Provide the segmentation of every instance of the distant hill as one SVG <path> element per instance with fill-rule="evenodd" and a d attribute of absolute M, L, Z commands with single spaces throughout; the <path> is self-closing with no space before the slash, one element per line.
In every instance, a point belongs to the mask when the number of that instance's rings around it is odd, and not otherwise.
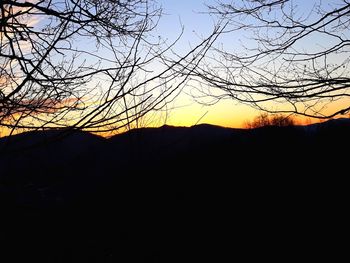
<path fill-rule="evenodd" d="M 106 139 L 85 132 L 61 133 L 57 131 L 31 132 L 0 139 L 0 205 L 3 219 L 8 218 L 7 226 L 11 225 L 13 218 L 20 219 L 20 223 L 2 230 L 0 239 L 9 246 L 3 251 L 13 251 L 14 263 L 32 258 L 39 262 L 195 262 L 201 259 L 216 261 L 232 256 L 230 244 L 226 243 L 227 237 L 239 239 L 238 252 L 248 255 L 252 249 L 261 255 L 267 254 L 265 236 L 276 236 L 276 242 L 269 243 L 274 249 L 289 254 L 287 243 L 279 242 L 278 235 L 291 236 L 304 228 L 303 220 L 318 211 L 341 206 L 340 200 L 346 200 L 339 188 L 343 183 L 334 185 L 330 179 L 344 174 L 349 155 L 343 153 L 349 149 L 350 119 L 338 119 L 307 126 L 283 127 L 266 127 L 250 130 L 225 128 L 206 124 L 186 128 L 167 126 L 134 130 Z M 317 231 L 307 228 L 316 236 Z M 299 238 L 299 243 L 309 244 Z M 254 245 L 256 239 L 259 245 Z"/>
<path fill-rule="evenodd" d="M 226 169 L 227 165 L 239 165 L 255 163 L 263 167 L 264 163 L 274 162 L 278 167 L 282 162 L 300 159 L 300 162 L 313 161 L 317 162 L 330 152 L 333 154 L 328 158 L 341 160 L 343 156 L 337 154 L 339 147 L 348 145 L 348 136 L 350 129 L 350 119 L 335 119 L 322 123 L 305 126 L 281 127 L 265 127 L 249 130 L 227 128 L 204 124 L 191 127 L 181 127 L 165 126 L 158 128 L 148 128 L 136 129 L 107 139 L 81 131 L 65 133 L 57 131 L 41 131 L 24 133 L 7 138 L 0 138 L 0 164 L 2 168 L 0 179 L 30 181 L 34 178 L 40 180 L 60 177 L 64 176 L 74 178 L 82 176 L 87 177 L 111 177 L 113 173 L 130 174 L 137 175 L 149 170 L 158 174 L 167 171 L 177 170 L 183 167 L 194 173 L 198 173 Z"/>
<path fill-rule="evenodd" d="M 304 135 L 301 133 L 311 131 L 317 133 L 325 132 L 339 128 L 339 132 L 346 131 L 350 125 L 350 119 L 344 118 L 340 119 L 333 119 L 322 123 L 318 123 L 304 126 L 282 127 L 263 127 L 250 130 L 229 128 L 206 124 L 202 124 L 190 127 L 177 127 L 165 125 L 159 128 L 143 128 L 137 129 L 105 139 L 87 132 L 79 131 L 70 131 L 64 132 L 57 130 L 28 132 L 8 137 L 0 138 L 0 154 L 12 154 L 34 151 L 48 150 L 52 150 L 52 155 L 57 151 L 60 155 L 62 150 L 66 154 L 72 154 L 72 151 L 77 154 L 87 151 L 89 147 L 108 144 L 111 147 L 125 147 L 130 150 L 129 146 L 133 144 L 140 148 L 144 147 L 156 150 L 160 147 L 178 147 L 187 143 L 198 144 L 204 144 L 227 140 L 238 140 L 240 136 L 244 137 L 248 136 L 252 137 L 259 135 L 277 132 L 279 133 L 299 131 L 298 135 Z"/>
<path fill-rule="evenodd" d="M 117 176 L 113 174 L 138 175 L 148 170 L 156 174 L 167 173 L 173 171 L 183 174 L 181 167 L 192 173 L 210 172 L 215 173 L 225 169 L 229 165 L 238 166 L 245 165 L 249 166 L 253 163 L 262 167 L 267 164 L 273 162 L 275 166 L 280 166 L 285 162 L 317 162 L 332 153 L 328 158 L 342 160 L 343 156 L 338 151 L 339 147 L 344 147 L 348 145 L 348 136 L 350 129 L 350 119 L 335 119 L 322 123 L 305 126 L 281 127 L 265 127 L 249 130 L 227 128 L 204 124 L 191 127 L 181 127 L 165 126 L 158 128 L 145 128 L 133 130 L 107 139 L 81 131 L 65 133 L 57 131 L 41 131 L 24 133 L 7 138 L 0 138 L 0 164 L 2 168 L 0 180 L 18 181 L 19 177 L 26 182 L 33 180 L 41 180 L 60 177 L 69 177 L 69 181 L 79 177 L 99 177 L 107 178 Z"/>

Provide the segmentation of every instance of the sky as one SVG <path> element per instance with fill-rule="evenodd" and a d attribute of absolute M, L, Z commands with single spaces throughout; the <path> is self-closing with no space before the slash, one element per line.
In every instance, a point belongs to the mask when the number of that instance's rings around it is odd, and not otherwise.
<path fill-rule="evenodd" d="M 207 106 L 202 103 L 198 103 L 191 95 L 197 87 L 189 85 L 184 88 L 182 93 L 177 97 L 175 101 L 170 103 L 167 108 L 166 118 L 153 115 L 156 121 L 150 121 L 150 126 L 159 126 L 165 124 L 177 126 L 190 126 L 203 123 L 207 123 L 222 126 L 239 128 L 244 127 L 246 122 L 251 120 L 260 113 L 251 107 L 230 99 L 223 100 L 213 105 Z M 163 39 L 167 39 L 169 43 L 175 40 L 181 33 L 183 25 L 184 31 L 182 36 L 174 48 L 177 53 L 182 54 L 186 54 L 193 47 L 203 39 L 210 35 L 214 27 L 215 23 L 214 18 L 204 12 L 207 10 L 205 4 L 216 4 L 217 0 L 157 0 L 157 4 L 161 5 L 163 12 L 158 25 L 153 34 L 161 36 Z M 226 49 L 232 51 L 238 51 L 242 48 L 238 40 L 245 39 L 245 44 L 250 45 L 254 45 L 254 43 L 235 32 L 235 33 L 220 36 L 215 45 L 219 45 L 224 44 Z M 314 1 L 295 0 L 294 3 L 298 4 L 298 11 L 301 16 L 306 15 L 313 7 Z M 320 45 L 327 44 L 324 39 L 319 38 L 315 38 L 301 43 L 300 48 L 307 49 L 313 49 L 315 44 Z M 332 2 L 341 0 L 331 0 L 324 4 L 325 9 Z M 93 46 L 95 43 L 89 43 Z M 81 45 L 78 41 L 76 44 Z M 229 4 L 231 1 L 227 0 Z"/>
<path fill-rule="evenodd" d="M 208 106 L 197 102 L 192 96 L 185 94 L 191 94 L 191 87 L 185 87 L 185 93 L 178 97 L 168 113 L 166 124 L 177 126 L 190 126 L 203 123 L 218 125 L 226 127 L 232 127 L 239 128 L 244 127 L 245 122 L 253 119 L 253 118 L 260 113 L 250 106 L 235 102 L 229 99 L 223 100 L 216 104 Z M 213 30 L 215 22 L 208 14 L 205 14 L 206 8 L 205 4 L 213 3 L 216 1 L 190 0 L 159 0 L 158 3 L 162 6 L 164 14 L 159 22 L 158 30 L 159 34 L 170 40 L 174 40 L 181 32 L 181 26 L 184 26 L 184 32 L 182 37 L 176 47 L 177 51 L 184 52 L 188 51 L 193 43 L 200 41 L 200 37 L 208 36 Z"/>
<path fill-rule="evenodd" d="M 158 1 L 162 6 L 164 13 L 160 21 L 158 29 L 161 35 L 165 36 L 170 39 L 174 39 L 180 31 L 181 24 L 184 26 L 184 34 L 177 46 L 177 50 L 188 50 L 191 44 L 197 41 L 202 37 L 208 36 L 213 28 L 215 21 L 207 14 L 205 14 L 206 8 L 205 4 L 214 4 L 218 1 L 212 0 L 160 0 Z M 261 113 L 250 106 L 246 105 L 230 100 L 222 100 L 218 103 L 209 107 L 198 103 L 190 96 L 183 95 L 176 100 L 174 110 L 170 111 L 166 124 L 189 126 L 200 123 L 207 123 L 229 127 L 234 127 L 239 128 L 244 127 L 246 122 L 251 120 Z M 237 39 L 245 39 L 245 44 L 254 43 L 235 33 L 226 36 L 218 40 L 218 43 L 224 43 L 226 49 L 238 51 L 241 48 Z M 313 50 L 317 47 L 323 47 L 327 45 L 324 39 L 317 36 L 300 42 L 299 48 L 305 50 Z M 314 7 L 315 1 L 295 1 L 292 3 L 297 4 L 298 11 L 298 15 L 306 17 Z M 346 105 L 350 101 L 341 101 L 338 105 L 334 103 L 332 107 L 326 108 L 326 111 L 334 110 L 334 105 L 339 106 L 343 104 Z M 324 8 L 329 8 L 330 4 L 336 0 L 332 0 L 327 2 L 322 2 Z M 305 122 L 310 123 L 309 119 L 298 118 L 301 123 Z M 191 94 L 191 87 L 186 87 L 185 91 Z M 311 122 L 318 122 L 314 118 Z M 312 14 L 309 18 L 313 18 Z"/>
<path fill-rule="evenodd" d="M 241 104 L 231 100 L 223 100 L 214 105 L 208 106 L 199 103 L 191 96 L 185 94 L 191 94 L 191 87 L 185 87 L 185 93 L 178 97 L 168 114 L 166 122 L 168 125 L 183 126 L 191 126 L 196 124 L 205 123 L 229 127 L 243 127 L 245 122 L 250 120 L 259 113 L 250 106 Z M 181 32 L 181 26 L 184 26 L 184 32 L 182 37 L 176 47 L 178 51 L 188 51 L 193 43 L 199 42 L 201 37 L 206 37 L 212 32 L 215 22 L 210 16 L 204 13 L 206 10 L 205 3 L 210 4 L 216 1 L 188 0 L 158 0 L 164 11 L 164 13 L 159 23 L 158 32 L 170 40 L 174 40 Z"/>

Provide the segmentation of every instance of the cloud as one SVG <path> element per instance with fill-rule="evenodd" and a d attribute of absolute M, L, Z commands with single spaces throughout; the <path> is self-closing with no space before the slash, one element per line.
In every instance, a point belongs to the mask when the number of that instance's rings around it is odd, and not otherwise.
<path fill-rule="evenodd" d="M 8 21 L 4 24 L 0 34 L 1 44 L 3 48 L 11 41 L 15 42 L 15 48 L 19 49 L 23 52 L 29 51 L 32 46 L 30 41 L 26 39 L 28 37 L 25 32 L 29 32 L 26 29 L 35 27 L 43 18 L 43 17 L 33 13 L 29 13 L 30 8 L 24 7 L 15 6 L 8 4 L 3 6 L 4 14 L 6 19 L 1 19 L 4 21 Z M 35 34 L 27 33 L 31 34 L 31 38 L 35 39 Z M 35 3 L 39 1 L 29 1 L 32 3 Z M 20 2 L 26 2 L 24 1 L 17 1 Z"/>
<path fill-rule="evenodd" d="M 1 121 L 10 121 L 16 119 L 16 117 L 22 116 L 22 117 L 27 115 L 27 117 L 34 116 L 43 115 L 51 115 L 65 110 L 69 108 L 77 108 L 83 103 L 81 99 L 77 98 L 66 98 L 61 100 L 57 100 L 49 98 L 44 99 L 21 100 L 16 104 L 12 103 L 8 108 L 5 102 L 2 106 L 2 111 L 0 111 L 0 117 Z"/>

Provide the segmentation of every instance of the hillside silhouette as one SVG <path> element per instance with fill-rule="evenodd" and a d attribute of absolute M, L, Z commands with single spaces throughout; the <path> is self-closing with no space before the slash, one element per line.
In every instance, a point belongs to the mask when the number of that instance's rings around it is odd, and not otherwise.
<path fill-rule="evenodd" d="M 327 198 L 343 199 L 342 192 L 334 190 L 329 177 L 343 174 L 342 166 L 349 158 L 338 149 L 349 149 L 350 119 L 338 119 L 306 126 L 278 127 L 269 126 L 250 130 L 226 128 L 204 124 L 187 128 L 167 126 L 134 130 L 106 139 L 84 132 L 71 132 L 63 135 L 59 131 L 25 133 L 0 140 L 0 204 L 2 208 L 3 230 L 0 238 L 6 245 L 2 248 L 16 262 L 31 258 L 41 262 L 195 262 L 202 258 L 217 261 L 230 255 L 231 245 L 226 239 L 231 238 L 235 240 L 234 250 L 243 254 L 254 248 L 261 255 L 268 255 L 271 251 L 260 245 L 267 235 L 275 238 L 268 244 L 281 253 L 288 253 L 288 247 L 279 242 L 282 236 L 296 237 L 306 222 L 298 219 L 301 214 L 307 218 L 329 206 L 336 210 L 337 204 L 329 204 Z M 314 227 L 309 227 L 310 235 L 320 235 L 317 231 L 318 223 L 314 222 Z M 320 192 L 330 194 L 321 197 Z"/>

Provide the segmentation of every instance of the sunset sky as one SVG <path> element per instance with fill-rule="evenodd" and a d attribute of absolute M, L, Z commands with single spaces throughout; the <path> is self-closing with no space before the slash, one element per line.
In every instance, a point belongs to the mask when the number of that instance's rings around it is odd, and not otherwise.
<path fill-rule="evenodd" d="M 177 50 L 189 50 L 191 46 L 200 41 L 200 37 L 208 36 L 214 28 L 215 22 L 213 18 L 206 14 L 206 4 L 214 3 L 216 1 L 200 1 L 166 0 L 159 1 L 164 10 L 164 14 L 159 23 L 159 33 L 169 39 L 175 39 L 181 32 L 181 26 L 184 26 L 184 33 L 179 45 L 176 46 Z M 245 121 L 250 120 L 259 113 L 256 110 L 249 106 L 241 104 L 231 100 L 227 100 L 221 101 L 215 105 L 207 106 L 196 102 L 191 96 L 183 94 L 175 102 L 174 109 L 169 111 L 169 115 L 167 120 L 167 124 L 172 125 L 189 126 L 201 123 L 206 123 L 230 127 L 242 127 Z M 191 87 L 187 87 L 184 92 L 191 94 Z"/>
<path fill-rule="evenodd" d="M 160 126 L 165 124 L 179 126 L 190 126 L 203 123 L 239 128 L 244 127 L 246 122 L 251 120 L 260 113 L 257 109 L 226 97 L 215 104 L 209 103 L 208 98 L 200 98 L 198 83 L 191 81 L 180 90 L 175 100 L 170 102 L 165 109 L 145 116 L 144 123 L 148 126 Z M 159 36 L 169 44 L 174 41 L 182 34 L 173 49 L 175 54 L 182 56 L 190 51 L 204 39 L 208 37 L 213 31 L 218 22 L 216 17 L 207 13 L 207 5 L 215 5 L 219 2 L 215 0 L 157 0 L 156 3 L 160 5 L 163 11 L 157 27 L 151 33 L 153 37 Z M 242 44 L 256 48 L 256 43 L 250 39 L 254 36 L 251 30 L 242 30 L 220 35 L 213 46 L 229 52 L 244 52 Z M 295 43 L 296 50 L 311 52 L 323 50 L 334 43 L 328 43 L 328 38 L 315 34 Z M 308 1 L 298 0 L 293 2 L 296 8 L 295 13 L 301 17 L 307 17 L 306 21 L 313 21 L 318 18 L 317 12 L 311 12 L 315 7 L 316 1 Z M 91 38 L 89 42 L 79 37 L 74 39 L 74 45 L 79 48 L 82 46 L 87 50 L 108 58 L 108 51 L 96 48 L 96 39 Z M 338 110 L 350 104 L 350 99 L 334 100 L 332 104 L 323 108 L 324 113 Z M 94 96 L 94 89 L 98 90 L 96 82 L 101 81 L 94 79 L 86 86 L 92 90 L 91 100 L 85 104 L 95 106 L 101 102 L 102 97 Z M 47 21 L 40 21 L 40 15 L 26 22 L 30 26 L 42 28 Z M 325 10 L 330 10 L 342 2 L 338 0 L 333 0 L 326 2 L 320 2 Z M 349 62 L 339 61 L 342 59 L 349 60 L 338 55 L 327 56 L 331 63 L 349 65 Z M 311 119 L 298 118 L 300 124 L 320 121 L 317 119 Z M 92 61 L 88 61 L 89 57 L 85 58 L 89 63 L 94 64 L 97 57 L 91 56 Z M 270 105 L 273 109 L 277 104 L 274 100 Z M 108 83 L 98 85 L 109 87 Z M 110 69 L 110 65 L 106 62 L 106 68 Z M 157 68 L 158 64 L 152 64 L 153 68 Z M 115 110 L 123 111 L 122 107 Z M 117 51 L 123 54 L 123 49 Z M 2 130 L 2 136 L 7 132 Z M 218 91 L 213 90 L 214 95 Z M 346 40 L 350 37 L 345 35 Z"/>
<path fill-rule="evenodd" d="M 191 45 L 198 42 L 202 37 L 208 36 L 213 28 L 216 19 L 205 13 L 207 10 L 205 4 L 215 4 L 217 1 L 210 0 L 202 1 L 160 0 L 159 2 L 162 6 L 164 10 L 164 14 L 160 20 L 158 29 L 160 35 L 172 40 L 181 32 L 181 25 L 184 25 L 184 33 L 182 38 L 176 47 L 179 50 L 189 50 Z M 260 112 L 250 106 L 246 105 L 227 99 L 209 107 L 198 103 L 190 96 L 182 95 L 176 101 L 173 109 L 169 113 L 167 124 L 190 126 L 199 123 L 207 123 L 231 127 L 244 127 L 245 122 L 253 119 Z M 224 37 L 219 38 L 216 44 L 219 45 L 223 44 L 228 50 L 239 50 L 241 48 L 237 40 L 241 39 L 249 41 L 246 37 L 235 32 L 234 34 L 225 35 Z M 297 6 L 299 11 L 304 15 L 309 13 L 314 6 L 315 1 L 294 1 Z M 324 39 L 315 39 L 303 41 L 300 45 L 309 50 L 313 49 L 317 46 L 324 46 Z M 341 100 L 337 106 L 348 105 L 349 101 Z M 332 104 L 331 107 L 325 108 L 325 112 L 333 110 L 336 104 Z M 187 87 L 184 92 L 191 93 L 192 87 Z M 317 122 L 317 119 L 308 120 L 305 122 Z M 306 120 L 303 118 L 298 119 L 302 123 Z"/>

